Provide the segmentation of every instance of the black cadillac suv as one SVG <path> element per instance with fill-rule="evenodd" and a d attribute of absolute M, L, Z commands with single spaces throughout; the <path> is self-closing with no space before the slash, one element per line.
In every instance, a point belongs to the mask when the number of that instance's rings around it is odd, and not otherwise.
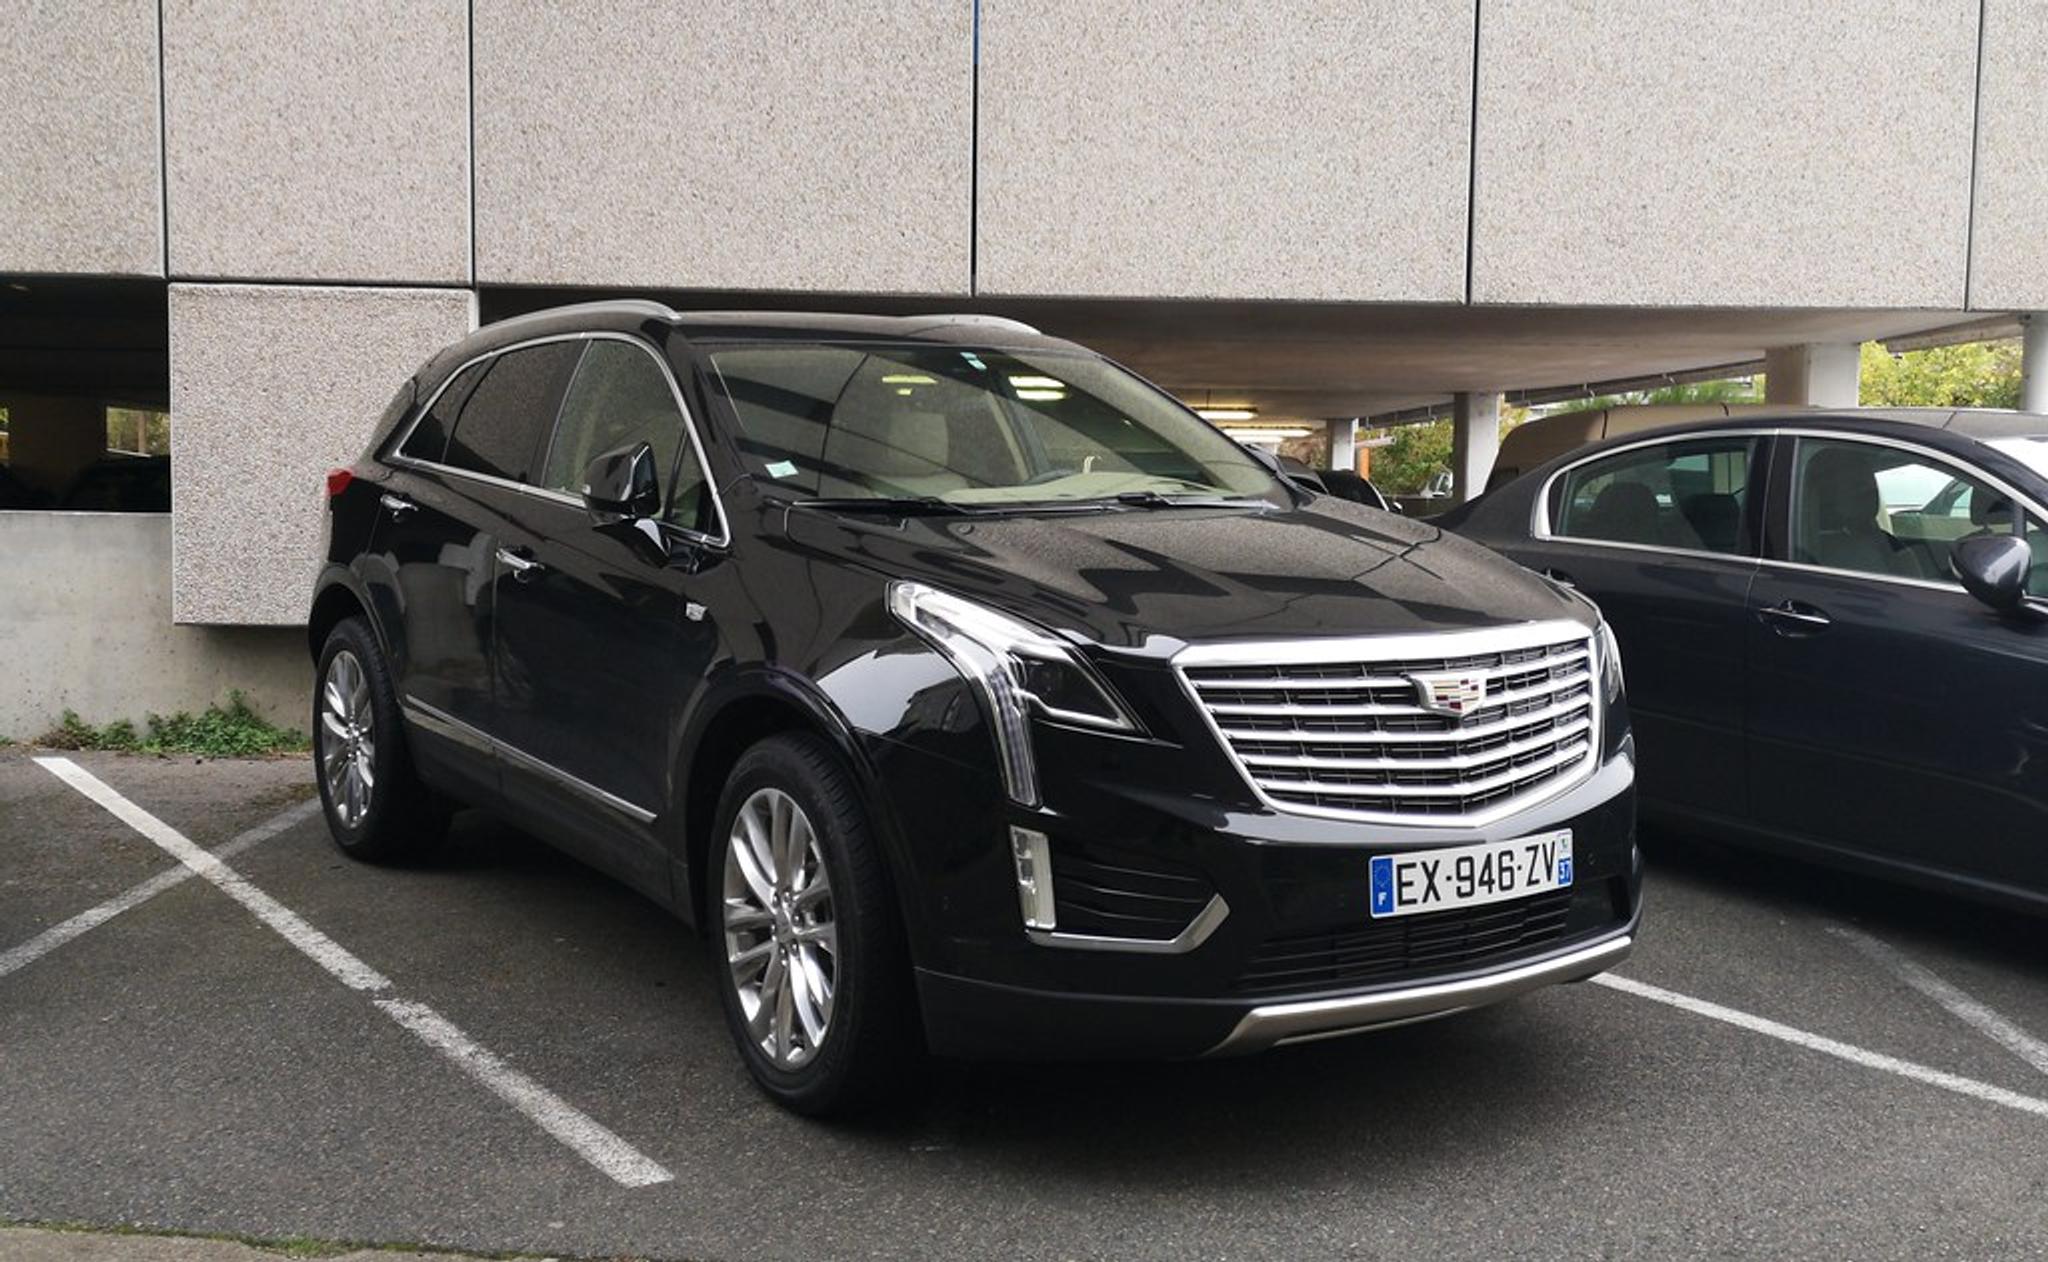
<path fill-rule="evenodd" d="M 1593 606 L 1564 588 L 1430 526 L 1301 489 L 1138 377 L 1079 347 L 994 318 L 689 313 L 642 301 L 565 308 L 495 324 L 444 350 L 398 390 L 361 461 L 328 475 L 331 549 L 311 606 L 317 764 L 331 833 L 349 855 L 392 860 L 431 843 L 455 803 L 494 809 L 667 906 L 707 937 L 731 1031 L 754 1077 L 787 1106 L 820 1113 L 874 1099 L 918 1052 L 1005 1057 L 1191 1056 L 1234 1053 L 1445 1014 L 1604 970 L 1630 952 L 1638 911 L 1632 744 L 1616 647 Z"/>

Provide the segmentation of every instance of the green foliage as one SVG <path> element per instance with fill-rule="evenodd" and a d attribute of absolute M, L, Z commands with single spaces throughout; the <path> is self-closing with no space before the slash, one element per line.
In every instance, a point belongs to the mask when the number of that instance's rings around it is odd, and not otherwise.
<path fill-rule="evenodd" d="M 58 726 L 39 738 L 36 743 L 52 749 L 109 751 L 189 755 L 208 757 L 252 757 L 304 751 L 309 743 L 301 732 L 275 727 L 251 710 L 242 691 L 231 691 L 227 707 L 212 706 L 197 716 L 184 712 L 169 716 L 150 714 L 141 733 L 125 718 L 98 728 L 84 721 L 74 712 L 66 709 Z"/>
<path fill-rule="evenodd" d="M 1877 342 L 1864 343 L 1861 352 L 1859 400 L 1865 406 L 1992 407 L 2017 408 L 2020 397 L 2021 349 L 2016 338 L 1998 341 L 1956 344 L 1893 355 Z"/>
<path fill-rule="evenodd" d="M 1450 467 L 1453 437 L 1452 422 L 1445 420 L 1404 425 L 1393 429 L 1391 444 L 1371 451 L 1371 480 L 1387 495 L 1411 495 L 1420 492 L 1433 475 Z"/>
<path fill-rule="evenodd" d="M 1570 405 L 1551 415 L 1616 407 L 1667 404 L 1716 403 L 1760 403 L 1764 401 L 1764 377 L 1760 373 L 1754 377 L 1722 379 L 1676 384 L 1645 390 L 1629 391 L 1574 400 Z"/>

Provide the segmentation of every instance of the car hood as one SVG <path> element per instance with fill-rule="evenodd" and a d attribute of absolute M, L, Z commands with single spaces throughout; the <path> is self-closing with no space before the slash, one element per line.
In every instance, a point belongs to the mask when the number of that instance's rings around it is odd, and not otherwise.
<path fill-rule="evenodd" d="M 1293 509 L 1165 508 L 993 516 L 915 515 L 898 519 L 800 508 L 788 510 L 785 527 L 791 543 L 891 576 L 919 580 L 1108 649 L 1167 657 L 1185 644 L 1267 638 L 1304 638 L 1464 629 L 1560 618 L 1589 621 L 1587 606 L 1493 552 L 1429 525 L 1329 497 Z"/>

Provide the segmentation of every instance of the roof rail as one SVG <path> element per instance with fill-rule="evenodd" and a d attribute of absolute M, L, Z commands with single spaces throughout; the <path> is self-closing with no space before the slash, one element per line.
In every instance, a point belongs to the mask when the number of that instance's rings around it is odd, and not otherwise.
<path fill-rule="evenodd" d="M 568 315 L 625 314 L 638 314 L 652 319 L 675 320 L 678 312 L 665 304 L 643 298 L 617 298 L 596 300 L 573 304 L 545 308 L 496 321 L 484 327 L 498 328 L 526 321 L 548 320 Z"/>
<path fill-rule="evenodd" d="M 1005 316 L 976 313 L 928 313 L 911 318 L 947 323 L 978 325 L 1001 328 L 1033 335 L 1041 335 L 1041 331 L 1028 323 Z"/>

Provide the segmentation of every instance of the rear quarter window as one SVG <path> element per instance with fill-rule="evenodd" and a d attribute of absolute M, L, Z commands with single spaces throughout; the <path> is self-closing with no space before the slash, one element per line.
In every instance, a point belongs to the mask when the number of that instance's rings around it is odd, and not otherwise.
<path fill-rule="evenodd" d="M 529 482 L 538 442 L 550 431 L 569 376 L 583 347 L 581 341 L 564 341 L 508 350 L 491 361 L 463 404 L 447 443 L 443 462 L 450 467 L 518 483 Z"/>

